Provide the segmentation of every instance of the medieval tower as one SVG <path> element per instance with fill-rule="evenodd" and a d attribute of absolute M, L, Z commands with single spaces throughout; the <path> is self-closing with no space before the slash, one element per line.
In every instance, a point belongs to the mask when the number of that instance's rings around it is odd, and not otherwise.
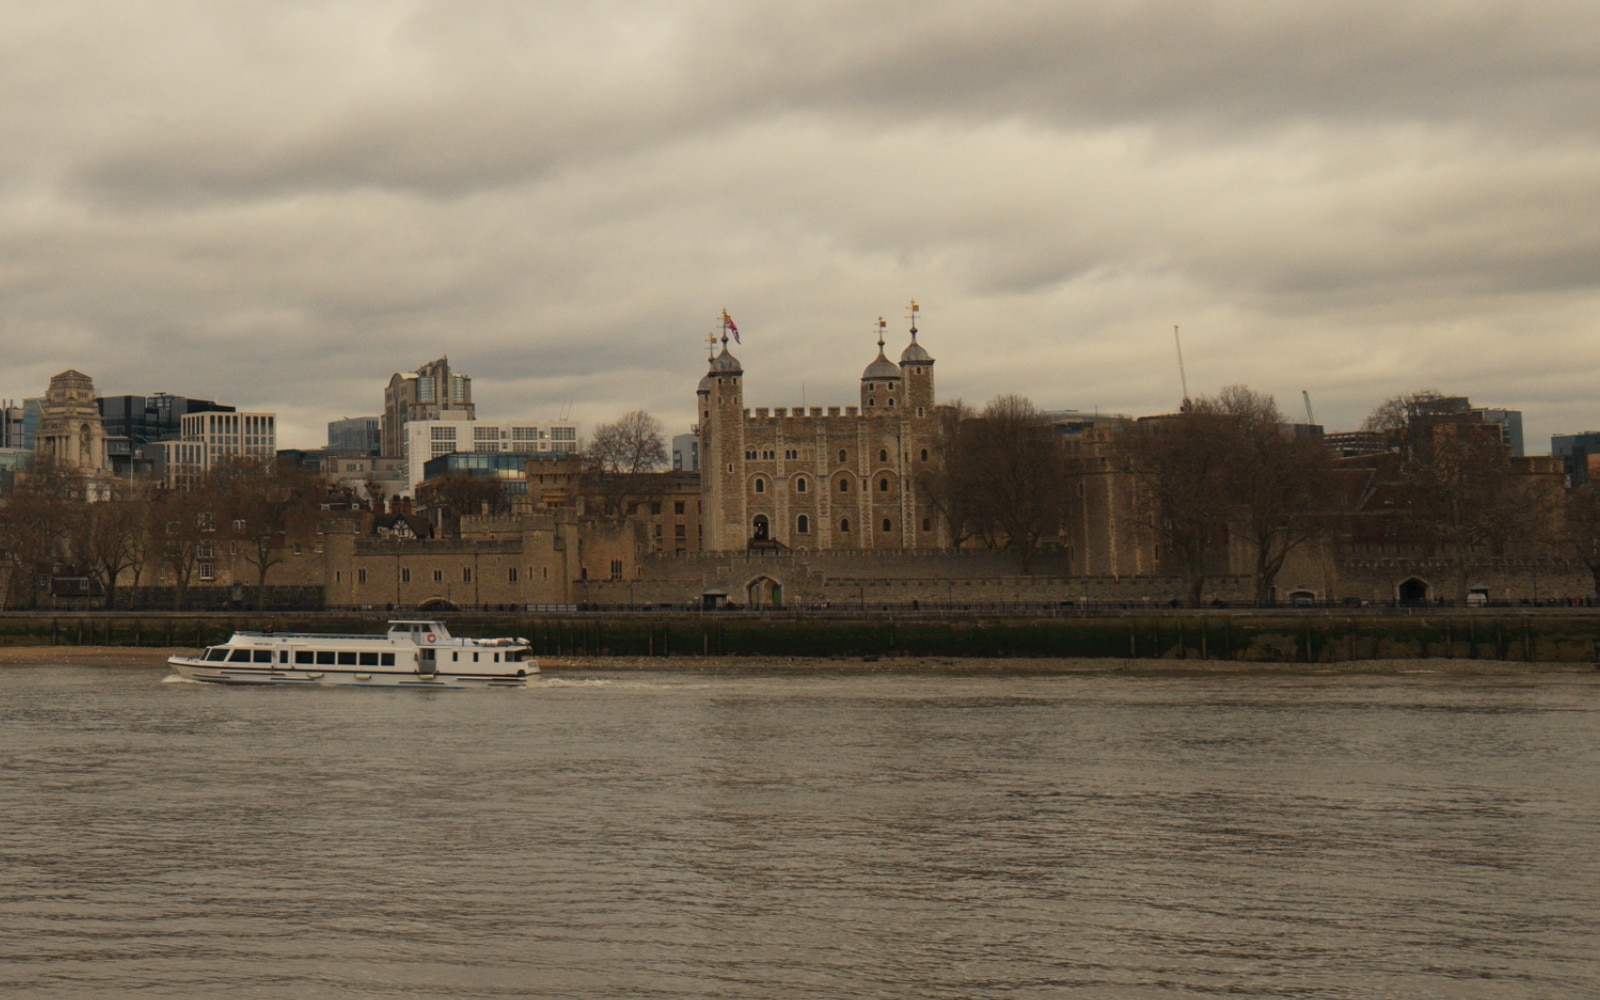
<path fill-rule="evenodd" d="M 883 319 L 878 320 L 878 354 L 862 373 L 858 406 L 744 408 L 742 366 L 729 350 L 725 324 L 721 352 L 712 358 L 697 390 L 702 482 L 704 549 L 726 551 L 762 548 L 829 550 L 898 550 L 941 547 L 948 543 L 945 526 L 916 486 L 919 474 L 929 467 L 936 429 L 932 356 L 917 342 L 917 304 L 911 303 L 911 340 L 897 365 L 884 354 Z"/>

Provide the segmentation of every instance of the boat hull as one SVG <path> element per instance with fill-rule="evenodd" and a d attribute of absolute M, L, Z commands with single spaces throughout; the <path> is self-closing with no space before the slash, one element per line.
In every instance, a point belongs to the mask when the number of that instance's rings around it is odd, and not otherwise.
<path fill-rule="evenodd" d="M 538 673 L 538 667 L 531 663 L 521 667 L 519 674 L 475 674 L 439 672 L 431 675 L 408 671 L 324 666 L 309 670 L 263 665 L 206 661 L 190 657 L 172 656 L 167 661 L 183 678 L 202 682 L 243 686 L 341 686 L 432 690 L 526 686 L 527 676 Z"/>

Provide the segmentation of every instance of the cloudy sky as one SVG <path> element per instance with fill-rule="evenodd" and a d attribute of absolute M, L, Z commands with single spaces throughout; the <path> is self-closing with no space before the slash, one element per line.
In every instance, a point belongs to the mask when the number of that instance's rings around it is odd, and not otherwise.
<path fill-rule="evenodd" d="M 892 357 L 905 345 L 905 303 L 915 296 L 943 398 L 1025 394 L 1042 407 L 1147 413 L 1171 409 L 1181 396 L 1171 328 L 1180 324 L 1191 394 L 1245 382 L 1299 415 L 1308 389 L 1320 423 L 1348 430 L 1384 397 L 1426 386 L 1525 411 L 1529 451 L 1545 452 L 1551 432 L 1600 428 L 1600 6 L 1587 2 L 989 2 L 584 2 L 0 0 L 0 397 L 41 395 L 51 373 L 78 367 L 105 393 L 175 392 L 279 412 L 282 446 L 320 446 L 328 419 L 379 412 L 386 379 L 444 353 L 473 379 L 480 417 L 608 420 L 639 406 L 685 431 L 710 331 L 724 307 L 739 322 L 749 405 L 853 403 L 883 314 Z"/>

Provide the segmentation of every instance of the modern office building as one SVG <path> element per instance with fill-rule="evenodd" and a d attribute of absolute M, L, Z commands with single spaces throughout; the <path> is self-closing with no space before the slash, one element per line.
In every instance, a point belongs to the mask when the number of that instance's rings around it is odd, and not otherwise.
<path fill-rule="evenodd" d="M 699 438 L 696 433 L 690 433 L 673 436 L 671 446 L 672 452 L 671 467 L 673 471 L 698 471 L 700 467 Z"/>
<path fill-rule="evenodd" d="M 410 420 L 405 426 L 403 450 L 406 472 L 406 494 L 411 495 L 426 478 L 426 464 L 433 459 L 455 453 L 527 455 L 576 453 L 578 448 L 578 426 L 575 422 L 559 421 L 542 424 L 498 424 L 466 419 Z"/>
<path fill-rule="evenodd" d="M 403 457 L 405 445 L 405 426 L 412 421 L 449 419 L 470 420 L 475 419 L 475 407 L 472 400 L 470 376 L 450 371 L 447 357 L 441 357 L 410 373 L 394 373 L 385 391 L 385 406 L 381 421 L 381 454 L 385 457 Z"/>
<path fill-rule="evenodd" d="M 1600 431 L 1553 435 L 1551 439 L 1551 456 L 1560 460 L 1569 487 L 1583 486 L 1592 481 L 1593 472 L 1600 472 Z"/>
<path fill-rule="evenodd" d="M 329 422 L 327 448 L 330 453 L 342 455 L 380 455 L 382 446 L 382 418 L 377 416 L 349 418 Z"/>

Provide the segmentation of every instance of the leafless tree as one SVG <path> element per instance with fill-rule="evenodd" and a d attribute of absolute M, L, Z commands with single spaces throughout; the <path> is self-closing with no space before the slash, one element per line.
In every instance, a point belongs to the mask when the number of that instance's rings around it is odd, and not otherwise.
<path fill-rule="evenodd" d="M 1206 580 L 1213 576 L 1226 550 L 1229 522 L 1233 512 L 1233 473 L 1229 444 L 1229 420 L 1214 406 L 1202 400 L 1173 415 L 1141 419 L 1123 430 L 1119 440 L 1124 470 L 1135 480 L 1135 511 L 1155 537 L 1165 556 L 1186 579 L 1189 606 L 1200 605 Z"/>
<path fill-rule="evenodd" d="M 48 592 L 51 577 L 61 569 L 76 565 L 80 555 L 85 505 L 85 480 L 77 470 L 56 465 L 46 456 L 37 456 L 34 465 L 18 479 L 6 502 L 4 518 L 0 522 L 4 534 L 0 547 L 7 552 L 12 568 L 12 601 L 27 607 L 37 606 L 39 594 Z"/>
<path fill-rule="evenodd" d="M 1566 497 L 1561 541 L 1563 549 L 1584 562 L 1592 574 L 1596 596 L 1600 598 L 1600 487 L 1590 483 L 1569 491 Z"/>
<path fill-rule="evenodd" d="M 1046 418 L 1027 398 L 1002 394 L 977 414 L 960 402 L 940 410 L 940 426 L 931 463 L 919 478 L 918 488 L 946 520 L 952 543 L 959 546 L 968 539 L 978 538 L 988 547 L 1006 547 L 1020 553 L 1024 573 L 1028 571 L 1037 548 L 1058 537 L 1068 494 L 1069 463 Z"/>
<path fill-rule="evenodd" d="M 317 502 L 324 492 L 322 482 L 292 463 L 276 463 L 266 467 L 255 461 L 221 465 L 208 483 L 220 520 L 226 521 L 226 534 L 238 550 L 240 559 L 255 572 L 257 609 L 261 607 L 270 570 L 287 558 L 290 531 L 297 525 L 305 526 L 314 521 Z"/>
<path fill-rule="evenodd" d="M 624 515 L 635 505 L 659 491 L 659 479 L 651 474 L 665 466 L 669 459 L 661 422 L 642 409 L 627 413 L 615 423 L 598 425 L 594 431 L 584 453 L 585 493 L 599 500 L 606 515 Z"/>
<path fill-rule="evenodd" d="M 110 486 L 110 495 L 101 501 L 88 505 L 84 513 L 83 558 L 91 574 L 98 578 L 104 590 L 106 608 L 116 608 L 119 581 L 124 573 L 132 570 L 136 587 L 148 553 L 148 510 L 150 502 L 148 491 L 138 484 L 119 481 Z"/>
<path fill-rule="evenodd" d="M 1275 580 L 1289 554 L 1327 530 L 1326 500 L 1329 490 L 1330 457 L 1321 440 L 1291 431 L 1272 397 L 1238 384 L 1224 389 L 1215 400 L 1202 400 L 1195 405 L 1214 410 L 1222 419 L 1218 429 L 1226 436 L 1225 471 L 1232 500 L 1231 529 L 1245 538 L 1254 550 L 1254 598 L 1258 605 L 1272 602 Z"/>

